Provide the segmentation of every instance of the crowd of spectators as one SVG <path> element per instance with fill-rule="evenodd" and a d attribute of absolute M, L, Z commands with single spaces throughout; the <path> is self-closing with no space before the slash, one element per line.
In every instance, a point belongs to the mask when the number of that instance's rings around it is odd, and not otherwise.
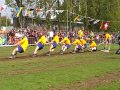
<path fill-rule="evenodd" d="M 73 42 L 76 37 L 77 39 L 77 35 L 79 30 L 71 30 L 68 32 L 64 31 L 66 30 L 61 30 L 57 31 L 44 29 L 43 28 L 37 29 L 26 28 L 21 31 L 14 29 L 13 29 L 8 32 L 7 31 L 6 38 L 6 43 L 3 44 L 12 45 L 18 42 L 18 40 L 15 35 L 17 33 L 24 33 L 28 38 L 30 44 L 35 44 L 39 38 L 40 33 L 44 33 L 46 35 L 47 41 L 48 42 L 50 42 L 52 40 L 53 36 L 54 33 L 57 32 L 59 36 L 59 37 L 61 41 L 63 37 L 66 33 L 68 35 L 72 43 L 72 40 Z M 103 33 L 104 34 L 105 33 L 99 32 L 100 33 L 96 32 L 93 32 L 88 30 L 84 30 L 84 34 L 86 38 L 91 38 L 89 37 L 93 36 L 95 37 L 95 41 L 98 43 L 101 43 L 103 41 L 104 37 Z M 110 35 L 111 33 L 112 38 L 112 42 L 115 43 L 116 39 L 115 41 L 116 37 L 116 33 L 111 32 Z"/>

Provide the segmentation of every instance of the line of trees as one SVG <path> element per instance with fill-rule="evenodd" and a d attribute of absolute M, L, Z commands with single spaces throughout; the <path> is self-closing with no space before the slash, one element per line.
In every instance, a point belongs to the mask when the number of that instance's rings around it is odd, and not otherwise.
<path fill-rule="evenodd" d="M 11 24 L 10 19 L 5 16 L 1 17 L 0 18 L 0 25 L 3 26 L 10 26 Z"/>
<path fill-rule="evenodd" d="M 56 2 L 54 8 L 61 10 L 68 10 L 69 12 L 69 21 L 74 21 L 74 18 L 78 15 L 89 17 L 97 19 L 102 20 L 110 21 L 110 28 L 108 28 L 112 31 L 119 31 L 120 25 L 120 16 L 119 18 L 120 10 L 120 0 L 64 0 L 63 4 L 61 6 L 60 4 L 60 0 L 27 0 L 31 2 L 32 2 L 36 1 L 40 3 L 37 3 L 37 7 L 41 8 L 44 7 L 46 8 L 44 9 L 48 9 L 51 8 L 54 2 Z M 57 18 L 59 20 L 65 20 L 66 22 L 66 13 L 65 11 L 62 15 L 58 15 Z M 21 1 L 23 0 L 12 0 L 14 1 L 16 1 L 18 7 L 22 6 L 21 5 Z M 84 20 L 85 24 L 85 27 L 88 28 L 89 28 L 89 23 L 87 19 Z M 6 2 L 8 5 L 11 1 L 11 0 L 6 0 Z M 47 19 L 49 19 L 48 17 Z M 69 24 L 70 26 L 70 23 Z"/>

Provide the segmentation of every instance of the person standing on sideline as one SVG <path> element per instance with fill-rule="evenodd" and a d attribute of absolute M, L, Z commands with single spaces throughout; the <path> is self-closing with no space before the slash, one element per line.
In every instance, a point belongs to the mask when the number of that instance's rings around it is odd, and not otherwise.
<path fill-rule="evenodd" d="M 111 41 L 112 39 L 110 34 L 106 32 L 105 31 L 104 43 L 104 52 L 109 52 L 110 51 L 110 47 Z"/>

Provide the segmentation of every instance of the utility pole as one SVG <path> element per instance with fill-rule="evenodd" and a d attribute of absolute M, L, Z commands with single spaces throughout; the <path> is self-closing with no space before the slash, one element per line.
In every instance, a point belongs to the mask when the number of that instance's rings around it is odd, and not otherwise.
<path fill-rule="evenodd" d="M 0 30 L 1 28 L 1 11 L 0 13 Z"/>
<path fill-rule="evenodd" d="M 70 0 L 70 9 L 71 7 L 70 12 L 69 18 L 70 16 L 69 21 L 69 30 L 71 30 L 71 20 L 72 16 L 71 18 L 71 13 L 73 9 L 72 5 L 73 7 L 72 3 L 73 5 L 73 0 Z"/>
<path fill-rule="evenodd" d="M 87 11 L 88 13 L 87 7 L 88 9 L 87 4 L 87 0 L 85 0 L 85 13 L 86 21 L 85 19 L 86 26 L 85 27 L 87 30 L 88 26 L 88 19 L 87 18 L 88 14 Z"/>
<path fill-rule="evenodd" d="M 8 25 L 8 21 L 7 18 L 8 20 L 7 15 L 7 7 L 5 11 L 6 13 L 6 28 Z"/>
<path fill-rule="evenodd" d="M 67 7 L 67 33 L 69 30 L 68 31 L 69 28 L 69 12 Z"/>
<path fill-rule="evenodd" d="M 60 21 L 58 16 L 58 28 L 60 32 Z M 60 3 L 59 0 L 57 0 L 57 4 L 58 6 L 57 10 L 59 10 Z"/>
<path fill-rule="evenodd" d="M 21 26 L 21 30 L 23 34 L 22 27 L 23 29 L 23 21 L 22 10 L 21 12 L 20 18 Z M 20 7 L 22 7 L 22 0 L 20 2 Z"/>

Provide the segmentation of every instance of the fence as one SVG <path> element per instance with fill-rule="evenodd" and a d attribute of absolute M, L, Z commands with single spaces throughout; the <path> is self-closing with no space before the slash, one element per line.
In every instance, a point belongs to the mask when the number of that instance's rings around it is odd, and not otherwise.
<path fill-rule="evenodd" d="M 15 44 L 20 40 L 18 38 L 14 37 L 7 37 L 7 38 L 3 40 L 1 37 L 0 42 L 0 47 L 13 46 L 15 45 L 13 44 Z M 29 46 L 30 45 L 35 45 L 36 39 L 35 37 L 28 37 Z"/>
<path fill-rule="evenodd" d="M 28 41 L 30 45 L 34 45 L 36 41 L 37 41 L 35 37 L 28 37 Z"/>
<path fill-rule="evenodd" d="M 6 37 L 6 38 L 3 38 L 4 39 L 0 38 L 0 47 L 4 47 L 4 46 L 14 46 L 14 44 L 16 44 L 20 40 L 17 38 L 16 37 Z M 38 38 L 35 37 L 28 37 L 28 42 L 29 42 L 29 45 L 35 45 L 35 42 L 37 42 Z M 104 38 L 99 38 L 99 40 L 95 39 L 97 43 L 100 43 L 104 41 Z M 115 37 L 112 39 L 112 43 L 118 43 L 117 37 Z M 71 42 L 74 41 L 75 38 L 70 38 Z M 49 39 L 48 40 L 49 40 Z M 49 41 L 48 41 L 49 42 Z"/>

